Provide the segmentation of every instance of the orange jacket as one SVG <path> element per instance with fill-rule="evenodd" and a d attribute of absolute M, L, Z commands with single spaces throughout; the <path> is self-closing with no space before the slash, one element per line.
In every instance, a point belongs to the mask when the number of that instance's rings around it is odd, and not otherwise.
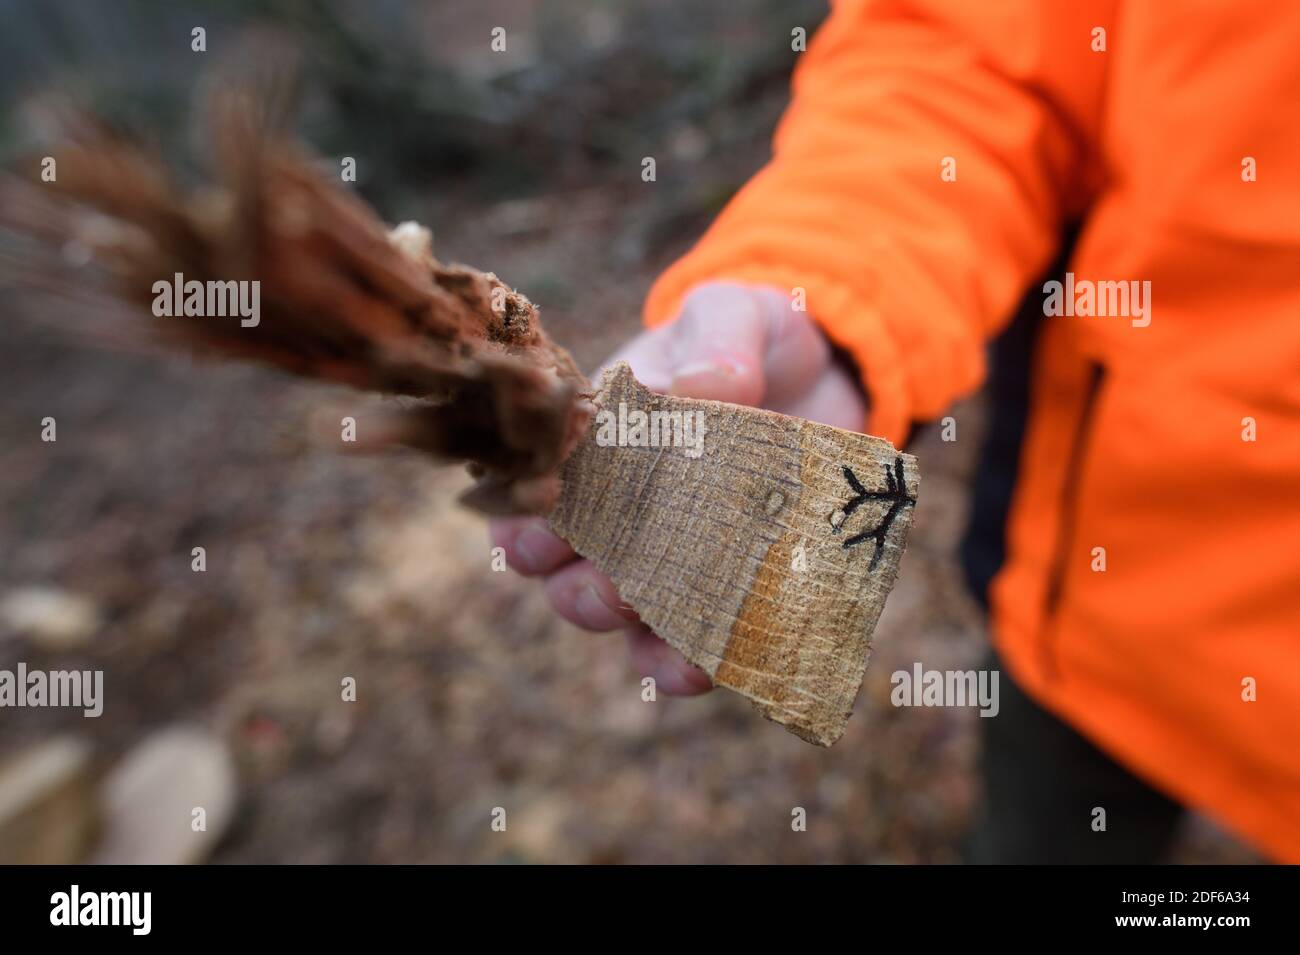
<path fill-rule="evenodd" d="M 1300 863 L 1300 112 L 1300 3 L 1200 4 L 1127 3 L 841 0 L 796 69 L 793 102 L 777 131 L 773 160 L 738 194 L 695 248 L 656 282 L 645 307 L 648 324 L 669 320 L 692 285 L 718 278 L 806 289 L 808 307 L 830 338 L 855 356 L 872 403 L 869 431 L 901 442 L 913 420 L 933 417 L 982 383 L 986 343 L 1055 254 L 1064 224 L 1082 216 L 1084 227 L 1069 267 L 1078 281 L 1150 281 L 1149 318 L 1073 314 L 1044 318 L 1018 486 L 1008 525 L 1008 559 L 992 590 L 994 638 L 1011 672 L 1031 694 L 1145 779 L 1191 806 L 1210 812 L 1273 856 Z"/>

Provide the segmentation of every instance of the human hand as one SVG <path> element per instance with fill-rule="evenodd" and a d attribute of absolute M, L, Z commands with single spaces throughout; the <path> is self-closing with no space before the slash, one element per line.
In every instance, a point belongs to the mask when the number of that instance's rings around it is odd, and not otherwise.
<path fill-rule="evenodd" d="M 685 300 L 677 320 L 636 336 L 607 362 L 626 361 L 639 381 L 652 390 L 672 395 L 756 406 L 850 430 L 861 430 L 867 410 L 862 392 L 850 373 L 834 360 L 826 338 L 806 313 L 793 310 L 789 293 L 770 287 L 712 283 L 696 287 Z M 492 545 L 503 547 L 508 565 L 525 576 L 540 576 L 555 613 L 584 629 L 600 632 L 619 630 L 625 633 L 635 668 L 654 679 L 659 690 L 669 695 L 694 695 L 711 689 L 709 677 L 650 631 L 621 599 L 611 581 L 552 532 L 541 518 L 515 518 L 490 521 Z"/>

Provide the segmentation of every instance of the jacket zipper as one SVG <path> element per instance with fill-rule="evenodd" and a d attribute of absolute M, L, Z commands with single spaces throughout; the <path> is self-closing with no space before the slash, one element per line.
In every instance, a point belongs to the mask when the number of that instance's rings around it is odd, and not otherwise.
<path fill-rule="evenodd" d="M 1081 474 L 1093 436 L 1095 412 L 1105 375 L 1105 367 L 1099 363 L 1092 362 L 1089 369 L 1089 380 L 1081 413 L 1067 461 L 1067 468 L 1061 497 L 1060 512 L 1056 546 L 1048 578 L 1044 607 L 1044 621 L 1041 649 L 1043 668 L 1048 677 L 1058 676 L 1057 651 L 1059 636 L 1059 613 L 1069 561 L 1074 547 L 1078 515 Z"/>

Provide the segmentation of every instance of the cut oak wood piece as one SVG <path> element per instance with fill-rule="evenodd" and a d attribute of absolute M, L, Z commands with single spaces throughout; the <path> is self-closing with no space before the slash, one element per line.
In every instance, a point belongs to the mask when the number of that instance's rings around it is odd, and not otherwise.
<path fill-rule="evenodd" d="M 586 434 L 564 465 L 561 497 L 548 518 L 552 528 L 613 581 L 622 597 L 654 631 L 719 684 L 744 695 L 766 716 L 808 741 L 827 747 L 841 737 L 865 672 L 872 632 L 895 579 L 918 497 L 919 475 L 916 460 L 882 439 L 753 408 L 657 395 L 638 383 L 625 363 L 608 370 L 594 399 L 596 409 Z"/>

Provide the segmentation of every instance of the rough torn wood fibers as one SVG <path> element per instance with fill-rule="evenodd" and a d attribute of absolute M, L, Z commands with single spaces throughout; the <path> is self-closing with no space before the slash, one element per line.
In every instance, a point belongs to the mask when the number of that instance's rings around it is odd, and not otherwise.
<path fill-rule="evenodd" d="M 479 479 L 465 503 L 487 513 L 547 513 L 556 531 L 612 578 L 622 596 L 658 634 L 721 685 L 748 697 L 764 715 L 811 742 L 828 746 L 841 736 L 864 674 L 873 629 L 894 581 L 913 515 L 919 480 L 916 461 L 883 440 L 752 408 L 656 396 L 637 383 L 627 366 L 615 366 L 595 395 L 566 351 L 547 337 L 532 303 L 492 274 L 437 261 L 425 229 L 409 224 L 390 233 L 366 204 L 319 174 L 297 144 L 253 128 L 238 105 L 218 113 L 215 182 L 193 195 L 174 186 L 158 157 L 88 121 L 61 150 L 58 188 L 30 172 L 0 179 L 0 223 L 36 244 L 9 264 L 23 280 L 72 294 L 84 289 L 83 258 L 100 268 L 111 303 L 128 306 L 146 336 L 228 358 L 266 362 L 302 375 L 415 400 L 393 411 L 369 444 L 404 444 L 444 460 L 466 461 Z M 257 289 L 260 312 L 254 321 L 199 315 L 147 316 L 157 285 L 180 288 L 182 279 L 195 284 L 249 282 Z M 627 427 L 629 416 L 657 415 L 677 436 L 654 441 L 655 428 Z"/>

